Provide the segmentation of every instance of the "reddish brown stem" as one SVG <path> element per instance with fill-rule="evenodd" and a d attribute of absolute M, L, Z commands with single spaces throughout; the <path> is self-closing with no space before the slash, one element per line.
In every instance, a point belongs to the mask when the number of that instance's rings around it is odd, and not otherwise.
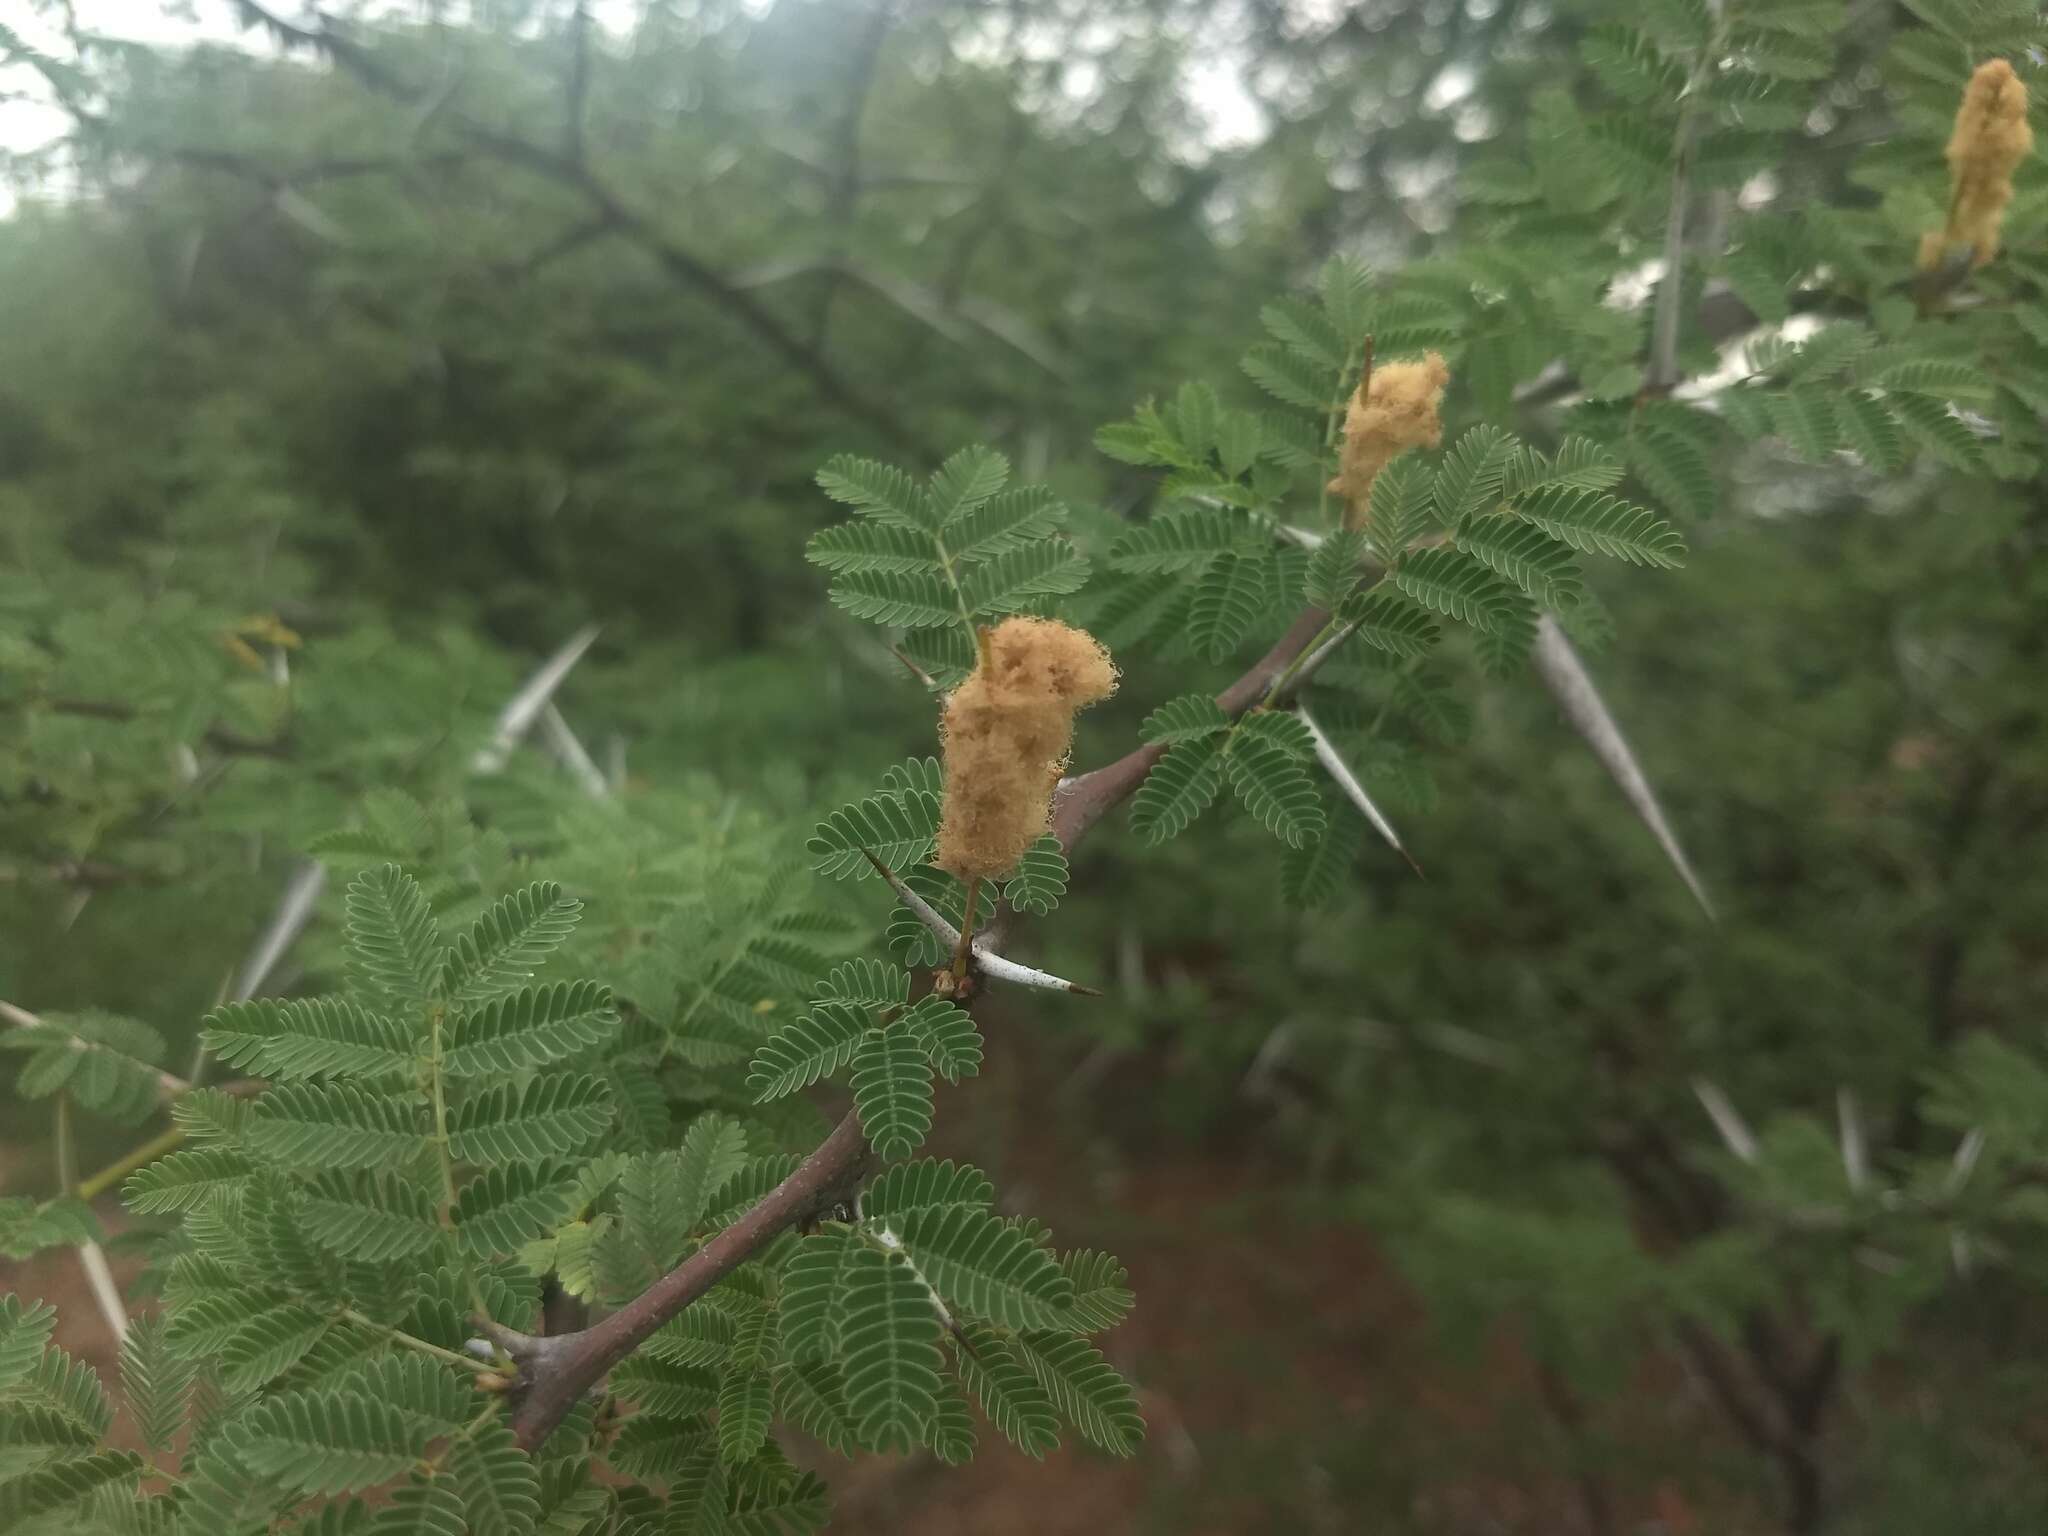
<path fill-rule="evenodd" d="M 580 1398 L 641 1343 L 789 1226 L 815 1219 L 847 1197 L 865 1173 L 870 1154 L 856 1114 L 849 1112 L 822 1144 L 759 1203 L 621 1309 L 587 1328 L 551 1339 L 500 1332 L 499 1341 L 519 1366 L 523 1393 L 511 1423 L 521 1446 L 530 1451 L 542 1444 Z"/>

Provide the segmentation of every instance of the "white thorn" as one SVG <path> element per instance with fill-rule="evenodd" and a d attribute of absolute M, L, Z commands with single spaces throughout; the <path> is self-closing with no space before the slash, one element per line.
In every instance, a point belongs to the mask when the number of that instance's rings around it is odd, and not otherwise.
<path fill-rule="evenodd" d="M 78 1245 L 79 1258 L 91 1291 L 118 1345 L 124 1341 L 129 1322 L 120 1293 L 102 1249 L 96 1242 L 88 1240 Z"/>
<path fill-rule="evenodd" d="M 610 794 L 610 786 L 605 776 L 591 757 L 562 714 L 557 704 L 550 700 L 542 712 L 541 727 L 552 752 L 592 798 L 603 799 Z"/>
<path fill-rule="evenodd" d="M 1852 1091 L 1844 1087 L 1838 1090 L 1837 1101 L 1841 1147 L 1846 1178 L 1852 1193 L 1861 1193 L 1868 1183 L 1868 1166 L 1866 1142 L 1857 1101 Z"/>
<path fill-rule="evenodd" d="M 1759 1149 L 1755 1137 L 1724 1092 L 1708 1080 L 1697 1078 L 1691 1083 L 1695 1093 L 1731 1152 L 1743 1162 L 1753 1164 L 1758 1160 Z"/>
<path fill-rule="evenodd" d="M 1386 818 L 1381 812 L 1319 724 L 1305 707 L 1297 707 L 1296 714 L 1308 731 L 1318 759 L 1339 787 L 1367 819 L 1387 844 L 1415 868 L 1415 862 Z"/>
<path fill-rule="evenodd" d="M 476 751 L 471 762 L 472 771 L 483 775 L 502 771 L 512 752 L 533 724 L 564 679 L 599 635 L 599 628 L 593 624 L 575 634 L 529 678 L 505 705 L 494 724 L 491 740 Z"/>
<path fill-rule="evenodd" d="M 267 926 L 249 952 L 234 988 L 233 1001 L 247 1001 L 256 995 L 278 962 L 307 926 L 326 879 L 326 868 L 315 860 L 303 861 L 290 877 Z"/>
<path fill-rule="evenodd" d="M 977 967 L 991 979 L 1025 987 L 1099 996 L 1095 990 L 1007 959 L 986 947 L 984 941 L 976 940 L 969 946 Z M 902 903 L 949 949 L 959 946 L 960 931 L 909 886 L 902 878 L 869 852 L 870 861 Z"/>
<path fill-rule="evenodd" d="M 1959 1193 L 1970 1177 L 1985 1145 L 1985 1135 L 1981 1128 L 1972 1128 L 1958 1146 L 1944 1188 L 1949 1197 Z"/>
<path fill-rule="evenodd" d="M 1669 825 L 1648 780 L 1578 654 L 1553 616 L 1545 613 L 1539 620 L 1533 657 L 1538 672 L 1567 719 L 1610 774 L 1708 918 L 1718 921 L 1713 905 Z"/>

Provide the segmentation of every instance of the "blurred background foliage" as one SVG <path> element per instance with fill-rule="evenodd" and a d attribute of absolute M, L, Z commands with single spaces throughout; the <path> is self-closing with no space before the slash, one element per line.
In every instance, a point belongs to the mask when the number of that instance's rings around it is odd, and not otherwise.
<path fill-rule="evenodd" d="M 1500 167 L 1574 111 L 1608 0 L 859 5 L 829 0 L 577 7 L 539 2 L 256 14 L 190 48 L 131 44 L 52 3 L 0 37 L 8 86 L 63 109 L 61 141 L 11 156 L 16 208 L 0 225 L 0 998 L 44 1012 L 105 1007 L 148 1021 L 184 1051 L 312 843 L 394 787 L 450 811 L 447 890 L 488 897 L 515 864 L 616 902 L 590 929 L 605 961 L 689 968 L 706 948 L 704 889 L 796 856 L 813 815 L 931 740 L 930 708 L 891 657 L 825 606 L 802 544 L 831 515 L 810 477 L 843 449 L 920 462 L 983 439 L 1067 494 L 1097 537 L 1132 512 L 1145 487 L 1089 445 L 1095 428 L 1190 376 L 1231 377 L 1263 303 L 1341 249 L 1381 265 L 1482 246 L 1501 215 Z M 1752 451 L 1726 465 L 1722 510 L 1687 527 L 1694 558 L 1677 577 L 1601 586 L 1616 639 L 1594 664 L 1721 909 L 1707 926 L 1540 689 L 1516 677 L 1453 698 L 1403 697 L 1433 775 L 1379 778 L 1428 880 L 1369 849 L 1331 903 L 1304 917 L 1277 901 L 1278 856 L 1252 826 L 1210 827 L 1151 853 L 1119 830 L 1090 845 L 1042 954 L 1111 993 L 1087 1012 L 1007 1006 L 1009 1091 L 956 1098 L 977 1160 L 1014 1167 L 1133 1264 L 1155 1451 L 1130 1475 L 1075 1464 L 1045 1489 L 979 1468 L 951 1527 L 912 1484 L 848 1506 L 893 1529 L 1005 1529 L 1021 1497 L 1039 1529 L 1746 1530 L 1784 1518 L 1784 1488 L 1818 1467 L 1822 1517 L 1857 1533 L 2031 1530 L 2048 1514 L 2039 1227 L 2004 1225 L 1994 1252 L 1946 1218 L 1889 1228 L 1895 1188 L 1950 1216 L 1992 1175 L 2025 1186 L 2048 1150 L 2039 1036 L 2048 986 L 2042 481 L 1921 474 L 1879 485 L 1853 468 Z M 1765 222 L 1820 201 L 1877 206 L 1849 158 L 1926 110 L 1885 93 L 1876 65 L 1925 8 L 1857 2 L 1814 109 L 1743 205 Z M 583 624 L 602 633 L 557 700 L 617 792 L 601 809 L 537 750 L 479 780 L 471 756 L 524 674 Z M 1519 427 L 1553 406 L 1538 355 L 1461 382 L 1454 403 Z M 1126 698 L 1082 727 L 1083 761 L 1119 752 L 1153 698 Z M 44 1188 L 43 1129 L 24 1111 L 9 1189 Z M 332 962 L 324 921 L 271 985 L 313 985 Z M 1737 1108 L 1761 1153 L 1738 1159 L 1702 1106 L 1701 1087 Z M 2041 187 L 2023 178 L 2014 259 L 2040 260 Z M 1640 310 L 1597 316 L 1624 354 L 1641 340 Z M 1496 356 L 1550 318 L 1504 310 Z M 1313 1356 L 1312 1389 L 1286 1403 L 1271 1388 Z M 1843 1140 L 1868 1141 L 1880 1166 L 1854 1181 Z"/>

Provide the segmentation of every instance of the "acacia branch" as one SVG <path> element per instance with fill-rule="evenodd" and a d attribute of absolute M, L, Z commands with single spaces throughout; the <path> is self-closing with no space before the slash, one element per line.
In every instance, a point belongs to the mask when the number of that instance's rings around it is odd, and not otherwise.
<path fill-rule="evenodd" d="M 490 1334 L 518 1366 L 520 1384 L 511 1423 L 519 1444 L 530 1452 L 543 1444 L 579 1399 L 640 1344 L 787 1229 L 816 1219 L 849 1197 L 867 1173 L 873 1158 L 856 1113 L 850 1111 L 796 1170 L 745 1213 L 616 1312 L 587 1328 L 547 1338 L 494 1327 Z M 1064 784 L 1056 801 L 1052 829 L 1068 854 L 1102 816 L 1134 792 L 1164 748 L 1148 746 Z M 1311 669 L 1295 665 L 1330 623 L 1326 611 L 1312 607 L 1304 611 L 1264 656 L 1215 698 L 1218 705 L 1232 719 L 1267 701 L 1283 678 L 1290 686 L 1305 680 Z"/>
<path fill-rule="evenodd" d="M 864 423 L 895 449 L 918 447 L 916 434 L 887 406 L 861 392 L 792 332 L 775 314 L 631 207 L 579 157 L 557 153 L 497 130 L 451 107 L 445 114 L 450 125 L 473 149 L 530 172 L 578 194 L 609 227 L 642 247 L 676 283 L 715 300 L 721 311 L 737 319 L 779 356 L 810 378 L 817 391 L 849 416 Z M 410 106 L 430 106 L 425 93 L 412 89 L 373 53 L 338 32 L 324 15 L 319 30 L 293 25 L 254 0 L 235 0 L 246 20 L 265 27 L 284 44 L 318 50 L 372 89 Z"/>

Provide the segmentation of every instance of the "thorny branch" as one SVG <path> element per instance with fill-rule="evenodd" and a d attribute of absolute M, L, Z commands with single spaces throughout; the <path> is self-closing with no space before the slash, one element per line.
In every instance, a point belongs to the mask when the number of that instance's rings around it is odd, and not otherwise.
<path fill-rule="evenodd" d="M 436 108 L 451 130 L 473 150 L 525 170 L 581 196 L 603 232 L 616 234 L 643 248 L 675 283 L 715 300 L 723 313 L 733 317 L 797 370 L 807 375 L 819 394 L 897 449 L 915 446 L 916 436 L 896 413 L 867 392 L 858 390 L 763 303 L 740 289 L 624 200 L 587 162 L 581 126 L 573 133 L 571 152 L 562 154 L 502 133 L 410 86 L 375 54 L 336 29 L 331 19 L 321 14 L 317 27 L 295 25 L 255 0 L 236 0 L 238 12 L 287 46 L 311 49 L 327 56 L 367 86 L 398 101 L 425 109 Z M 572 122 L 582 123 L 582 96 L 587 93 L 587 27 L 578 33 L 582 66 L 570 76 Z"/>
<path fill-rule="evenodd" d="M 793 1173 L 736 1222 L 722 1231 L 628 1304 L 591 1327 L 552 1337 L 538 1337 L 498 1328 L 491 1335 L 518 1366 L 521 1387 L 511 1423 L 520 1446 L 532 1451 L 544 1442 L 580 1398 L 641 1343 L 788 1228 L 815 1217 L 848 1197 L 868 1172 L 872 1157 L 856 1114 L 850 1112 Z M 1134 792 L 1163 749 L 1147 746 L 1065 783 L 1056 798 L 1052 828 L 1068 855 L 1101 817 Z M 1290 686 L 1305 681 L 1310 669 L 1293 666 L 1329 622 L 1329 614 L 1313 606 L 1300 615 L 1270 650 L 1217 697 L 1218 706 L 1233 719 L 1267 699 L 1275 682 L 1291 671 Z M 992 929 L 975 951 L 976 962 L 985 968 L 995 945 Z"/>

